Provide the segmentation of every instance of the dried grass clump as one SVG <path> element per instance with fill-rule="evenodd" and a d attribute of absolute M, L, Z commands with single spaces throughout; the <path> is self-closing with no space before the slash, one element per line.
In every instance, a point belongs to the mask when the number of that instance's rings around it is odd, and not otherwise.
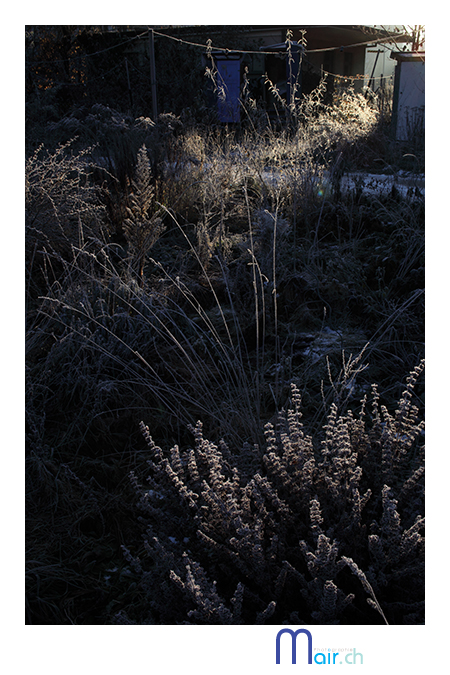
<path fill-rule="evenodd" d="M 144 487 L 133 472 L 131 476 L 147 532 L 139 559 L 126 549 L 127 558 L 138 572 L 139 584 L 147 605 L 144 623 L 236 624 L 283 623 L 342 624 L 423 623 L 424 582 L 423 425 L 412 402 L 414 386 L 424 367 L 423 361 L 412 372 L 393 416 L 380 404 L 374 387 L 371 413 L 367 413 L 365 397 L 358 417 L 350 412 L 338 415 L 336 404 L 331 405 L 319 447 L 305 432 L 301 419 L 301 396 L 293 384 L 290 407 L 279 415 L 277 426 L 265 425 L 265 449 L 247 446 L 234 454 L 223 441 L 216 445 L 203 437 L 201 422 L 191 429 L 195 445 L 183 451 L 176 445 L 166 452 L 154 443 L 147 426 L 140 424 L 150 452 L 148 484 Z M 134 615 L 132 607 L 123 607 L 130 623 L 142 623 L 143 617 Z"/>
<path fill-rule="evenodd" d="M 88 245 L 92 248 L 98 248 L 99 241 L 104 239 L 105 229 L 105 208 L 101 198 L 101 189 L 93 181 L 94 164 L 92 160 L 92 146 L 74 153 L 71 140 L 60 146 L 53 152 L 46 150 L 42 144 L 26 161 L 25 176 L 25 243 L 26 285 L 29 319 L 37 306 L 39 296 L 45 294 L 50 285 L 64 276 L 66 263 L 75 261 L 74 247 L 82 247 Z"/>
<path fill-rule="evenodd" d="M 26 235 L 27 247 L 41 249 L 45 247 L 48 251 L 67 254 L 73 245 L 82 245 L 88 236 L 99 236 L 103 219 L 104 207 L 101 202 L 99 189 L 92 181 L 93 164 L 91 158 L 92 148 L 88 147 L 76 153 L 71 152 L 72 140 L 58 147 L 52 154 L 41 145 L 26 161 L 25 178 Z"/>

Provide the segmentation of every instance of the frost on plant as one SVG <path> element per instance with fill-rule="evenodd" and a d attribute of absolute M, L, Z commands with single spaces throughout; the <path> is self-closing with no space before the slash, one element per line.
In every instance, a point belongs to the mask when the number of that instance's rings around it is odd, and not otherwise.
<path fill-rule="evenodd" d="M 131 266 L 140 280 L 143 280 L 144 269 L 146 256 L 165 230 L 162 219 L 157 212 L 154 197 L 154 188 L 152 182 L 152 174 L 146 148 L 143 144 L 138 153 L 135 176 L 132 182 L 132 192 L 130 196 L 130 204 L 127 208 L 128 217 L 123 221 L 123 229 L 128 245 L 128 252 Z"/>
<path fill-rule="evenodd" d="M 398 427 L 370 426 L 365 422 L 364 403 L 359 420 L 350 412 L 339 416 L 333 404 L 325 427 L 322 448 L 317 447 L 302 427 L 299 390 L 292 384 L 292 406 L 280 414 L 277 426 L 266 424 L 266 441 L 259 468 L 248 473 L 239 452 L 232 452 L 224 442 L 217 445 L 204 438 L 200 422 L 192 429 L 195 445 L 182 451 L 175 445 L 168 453 L 155 445 L 147 427 L 141 425 L 149 450 L 151 495 L 132 478 L 139 500 L 149 500 L 151 508 L 143 509 L 151 533 L 158 526 L 165 546 L 148 536 L 146 547 L 171 600 L 163 612 L 168 622 L 184 610 L 186 623 L 286 623 L 299 616 L 301 623 L 401 623 L 400 615 L 408 615 L 408 621 L 420 621 L 423 609 L 423 514 L 418 504 L 402 498 L 424 474 L 419 453 L 413 452 L 412 437 L 417 438 L 423 426 L 408 402 L 423 364 L 408 378 L 408 386 L 399 403 L 397 418 L 410 432 L 398 439 Z M 391 486 L 383 485 L 385 446 L 395 442 L 396 455 L 408 461 L 401 471 L 395 462 L 390 468 Z M 158 592 L 149 581 L 151 573 L 144 572 L 142 582 L 149 592 L 149 612 Z M 176 532 L 185 535 L 184 544 L 172 535 Z M 374 475 L 371 468 L 378 461 L 378 470 Z"/>

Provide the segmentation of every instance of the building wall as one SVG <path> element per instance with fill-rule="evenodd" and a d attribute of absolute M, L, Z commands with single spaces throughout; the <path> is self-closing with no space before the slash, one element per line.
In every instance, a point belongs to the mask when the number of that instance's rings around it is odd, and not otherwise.
<path fill-rule="evenodd" d="M 425 99 L 425 57 L 404 54 L 396 56 L 398 61 L 395 74 L 394 97 L 394 120 L 397 140 L 410 140 L 412 136 L 424 133 Z"/>

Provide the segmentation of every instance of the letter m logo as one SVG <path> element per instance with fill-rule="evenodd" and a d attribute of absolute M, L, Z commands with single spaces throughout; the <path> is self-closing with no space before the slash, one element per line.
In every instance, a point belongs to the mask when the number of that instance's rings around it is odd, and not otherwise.
<path fill-rule="evenodd" d="M 288 628 L 284 628 L 279 631 L 276 638 L 276 664 L 280 664 L 281 641 L 281 637 L 283 633 L 287 633 L 291 635 L 292 655 L 292 664 L 296 664 L 296 646 L 297 638 L 298 634 L 303 633 L 307 635 L 308 643 L 308 664 L 312 664 L 312 636 L 310 632 L 306 629 L 299 629 L 295 632 Z"/>

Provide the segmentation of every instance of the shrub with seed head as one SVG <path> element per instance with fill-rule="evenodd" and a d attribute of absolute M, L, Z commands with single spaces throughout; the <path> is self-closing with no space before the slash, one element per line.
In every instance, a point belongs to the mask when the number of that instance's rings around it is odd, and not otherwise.
<path fill-rule="evenodd" d="M 131 266 L 141 281 L 143 281 L 144 268 L 147 255 L 166 229 L 161 218 L 155 210 L 154 195 L 154 188 L 152 182 L 152 174 L 145 144 L 140 149 L 138 153 L 136 170 L 132 185 L 133 192 L 130 197 L 130 205 L 127 209 L 128 216 L 123 223 L 123 229 L 129 247 L 128 251 Z"/>

